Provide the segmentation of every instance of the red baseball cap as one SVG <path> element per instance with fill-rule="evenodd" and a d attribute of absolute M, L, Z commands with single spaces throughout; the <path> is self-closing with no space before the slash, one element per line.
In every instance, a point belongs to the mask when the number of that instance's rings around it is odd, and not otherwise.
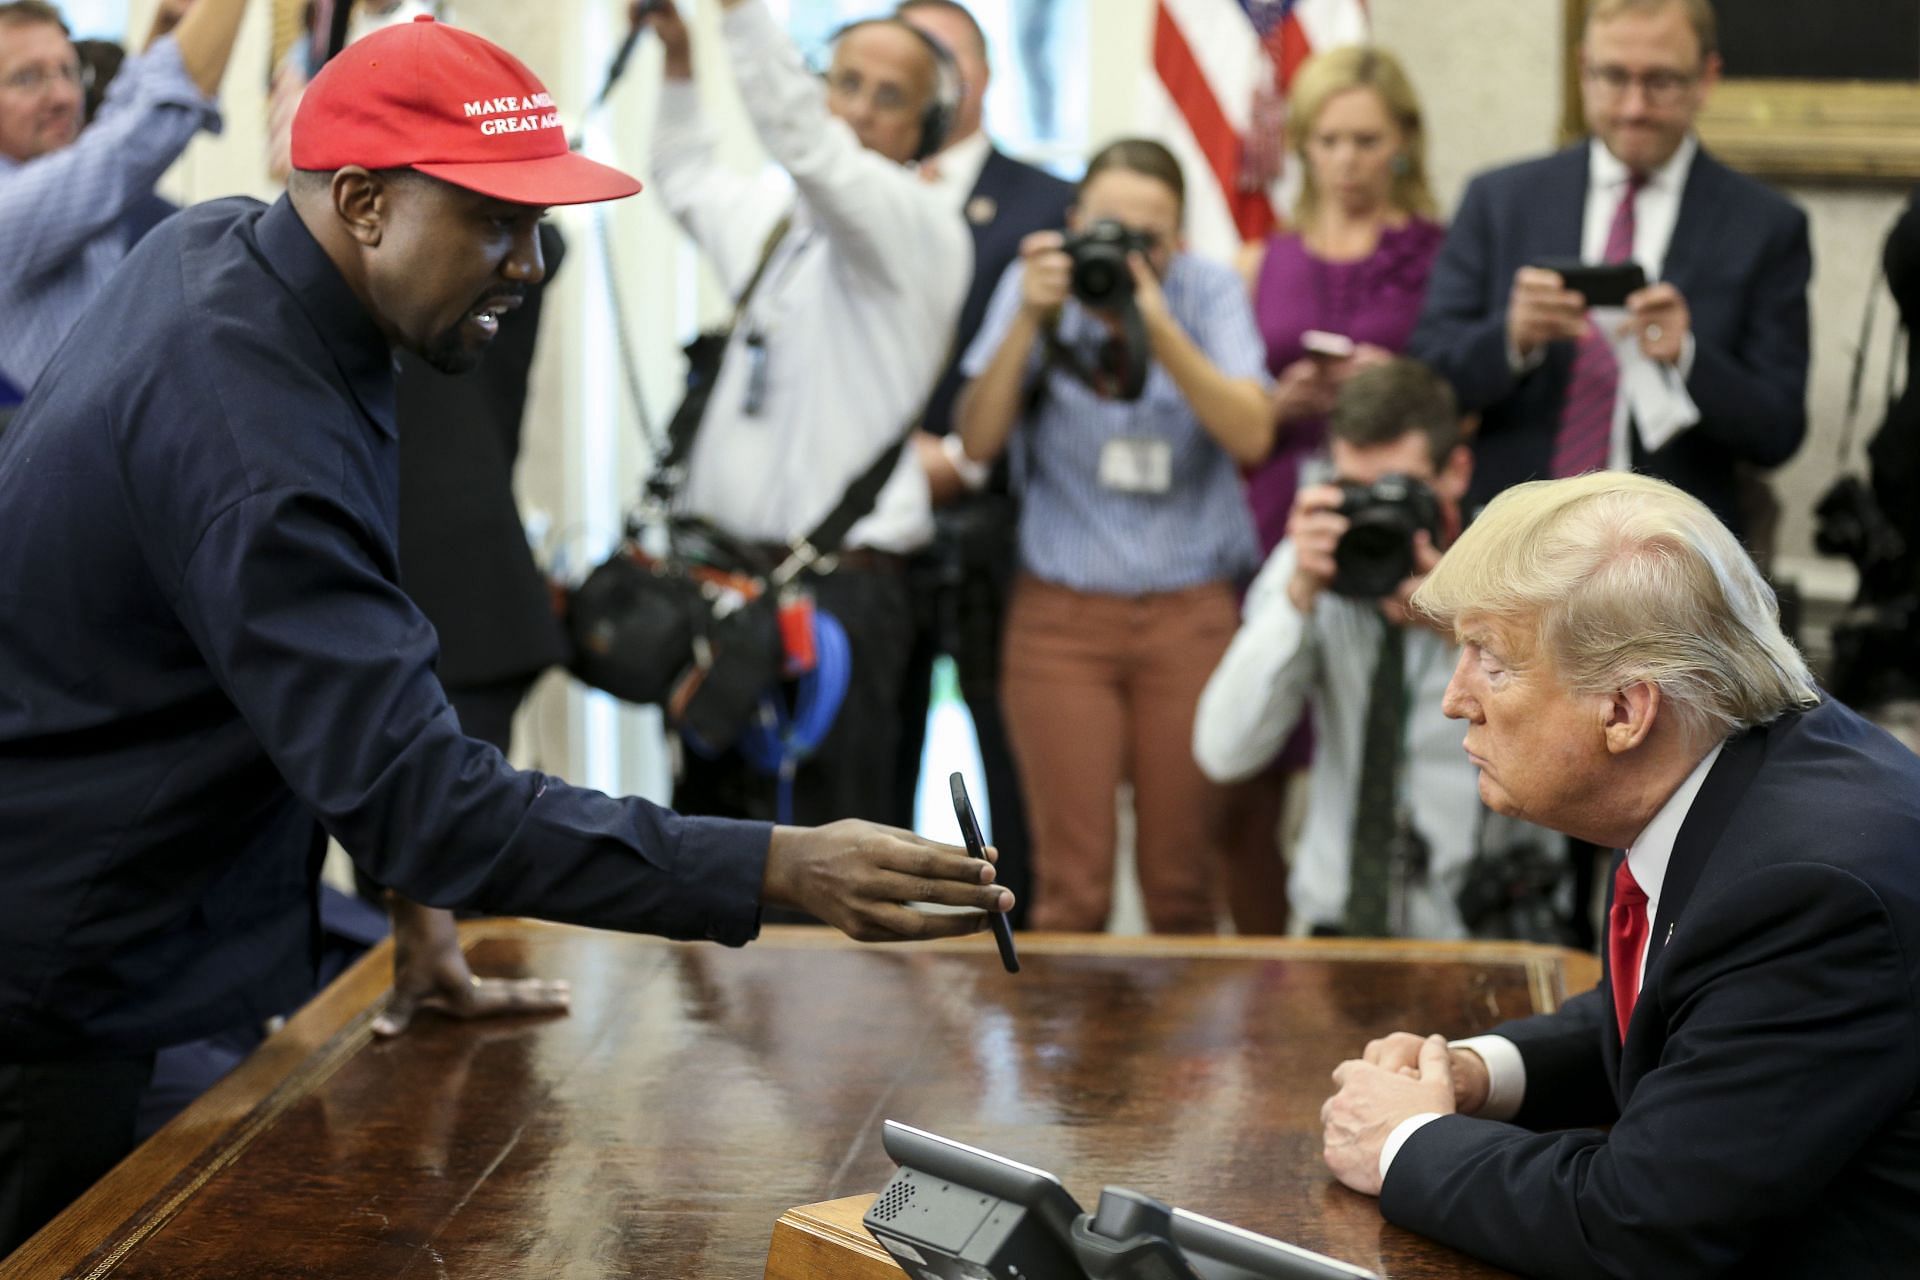
<path fill-rule="evenodd" d="M 407 167 L 472 191 L 506 201 L 539 206 L 589 203 L 628 197 L 642 189 L 637 178 L 572 152 L 551 95 L 522 62 L 488 40 L 425 16 L 378 31 L 350 45 L 321 69 L 305 92 L 292 125 L 291 159 L 294 169 L 328 172 L 353 164 L 374 170 Z"/>

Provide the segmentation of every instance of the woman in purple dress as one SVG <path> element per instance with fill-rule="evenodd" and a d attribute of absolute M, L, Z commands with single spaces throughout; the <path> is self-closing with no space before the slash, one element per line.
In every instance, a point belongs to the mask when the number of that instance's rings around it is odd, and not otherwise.
<path fill-rule="evenodd" d="M 1276 443 L 1270 456 L 1245 477 L 1263 557 L 1282 540 L 1304 464 L 1323 449 L 1327 416 L 1339 387 L 1355 370 L 1403 351 L 1422 307 L 1427 280 L 1443 238 L 1426 176 L 1420 107 L 1403 69 L 1393 56 L 1372 46 L 1346 46 L 1313 57 L 1297 72 L 1289 98 L 1287 141 L 1302 167 L 1303 181 L 1292 225 L 1246 246 L 1238 263 L 1249 286 L 1275 387 Z M 1236 928 L 1241 933 L 1284 933 L 1287 909 L 1277 833 L 1288 779 L 1306 765 L 1312 741 L 1304 723 L 1267 772 L 1235 788 L 1229 811 L 1227 889 Z"/>

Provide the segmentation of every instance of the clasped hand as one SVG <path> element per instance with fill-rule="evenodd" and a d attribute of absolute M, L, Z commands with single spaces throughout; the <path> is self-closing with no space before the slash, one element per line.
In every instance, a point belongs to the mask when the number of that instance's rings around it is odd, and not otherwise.
<path fill-rule="evenodd" d="M 1379 1157 L 1388 1138 L 1405 1119 L 1425 1113 L 1475 1113 L 1485 1104 L 1489 1082 L 1484 1062 L 1470 1050 L 1451 1049 L 1442 1035 L 1419 1036 L 1401 1032 L 1368 1043 L 1360 1058 L 1342 1062 L 1331 1075 L 1338 1091 L 1322 1105 L 1323 1158 L 1340 1183 L 1364 1194 L 1379 1196 L 1382 1183 Z"/>

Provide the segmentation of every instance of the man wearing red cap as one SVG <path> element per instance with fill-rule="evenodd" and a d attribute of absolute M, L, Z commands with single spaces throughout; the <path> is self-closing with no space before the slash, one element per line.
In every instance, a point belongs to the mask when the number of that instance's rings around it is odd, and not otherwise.
<path fill-rule="evenodd" d="M 815 830 L 693 818 L 510 769 L 497 750 L 464 737 L 434 677 L 435 635 L 397 583 L 393 349 L 412 350 L 444 369 L 477 361 L 523 288 L 543 274 L 535 230 L 544 206 L 630 196 L 635 180 L 569 153 L 550 99 L 526 67 L 484 40 L 429 21 L 384 31 L 353 46 L 316 77 L 296 118 L 290 194 L 268 209 L 244 199 L 210 202 L 168 221 L 129 257 L 86 318 L 117 341 L 65 346 L 0 451 L 0 871 L 0 1254 L 10 1249 L 124 1154 L 155 1049 L 285 1012 L 310 989 L 316 877 L 328 831 L 376 878 L 417 900 L 738 945 L 756 935 L 763 902 L 803 909 L 864 940 L 971 932 L 1012 898 L 965 854 L 862 823 Z M 471 980 L 446 935 L 404 926 L 396 939 L 403 968 L 441 980 L 444 1002 L 472 1010 Z M 955 916 L 919 913 L 916 900 L 975 908 Z"/>

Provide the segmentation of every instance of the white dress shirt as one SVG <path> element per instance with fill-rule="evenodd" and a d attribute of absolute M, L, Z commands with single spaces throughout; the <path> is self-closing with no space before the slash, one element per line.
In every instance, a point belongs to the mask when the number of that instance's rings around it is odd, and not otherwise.
<path fill-rule="evenodd" d="M 734 332 L 691 456 L 680 506 L 746 539 L 783 542 L 808 532 L 837 505 L 849 484 L 905 433 L 943 367 L 972 273 L 972 244 L 963 218 L 930 182 L 862 146 L 850 128 L 827 111 L 823 88 L 762 4 L 747 4 L 726 11 L 720 24 L 748 115 L 769 155 L 793 182 L 750 178 L 719 164 L 693 81 L 664 83 L 654 142 L 653 178 L 668 208 L 707 253 L 727 291 L 738 296 L 755 268 L 771 229 L 789 208 L 793 220 Z M 904 450 L 872 513 L 854 526 L 845 544 L 905 553 L 927 543 L 933 526 L 926 477 L 911 449 Z M 747 413 L 752 356 L 744 347 L 755 333 L 765 346 L 764 388 L 758 413 Z"/>
<path fill-rule="evenodd" d="M 1636 989 L 1644 985 L 1645 966 L 1652 938 L 1651 923 L 1657 919 L 1664 880 L 1678 834 L 1697 794 L 1722 751 L 1723 744 L 1716 744 L 1673 792 L 1626 851 L 1626 860 L 1635 880 L 1647 895 L 1648 938 L 1641 943 Z M 1499 1035 L 1483 1035 L 1452 1042 L 1452 1047 L 1470 1049 L 1483 1059 L 1489 1074 L 1489 1099 L 1476 1114 L 1480 1118 L 1508 1121 L 1517 1113 L 1524 1099 L 1526 1083 L 1524 1062 L 1516 1045 Z M 1380 1169 L 1383 1182 L 1395 1155 L 1415 1130 L 1437 1117 L 1439 1113 L 1424 1113 L 1404 1119 L 1390 1134 L 1381 1152 Z"/>
<path fill-rule="evenodd" d="M 1289 903 L 1309 925 L 1339 925 L 1344 918 L 1350 878 L 1351 846 L 1371 685 L 1383 628 L 1376 604 L 1322 592 L 1311 615 L 1302 615 L 1286 592 L 1297 566 L 1294 545 L 1285 540 L 1276 547 L 1246 595 L 1241 626 L 1201 696 L 1195 717 L 1193 751 L 1203 771 L 1216 782 L 1234 782 L 1260 771 L 1277 754 L 1310 704 L 1316 743 L 1310 768 L 1308 807 L 1288 878 Z M 1479 800 L 1476 769 L 1461 748 L 1462 732 L 1440 708 L 1459 650 L 1448 638 L 1419 625 L 1403 632 L 1406 696 L 1400 792 L 1412 825 L 1429 845 L 1429 875 L 1406 889 L 1402 932 L 1407 936 L 1456 939 L 1467 935 L 1455 900 L 1490 819 Z M 1500 839 L 1517 834 L 1518 823 L 1502 825 Z"/>
<path fill-rule="evenodd" d="M 991 142 L 984 130 L 976 130 L 965 138 L 954 142 L 922 165 L 920 173 L 923 181 L 939 193 L 955 211 L 963 213 L 977 183 L 991 149 Z"/>
<path fill-rule="evenodd" d="M 1649 283 L 1660 280 L 1679 214 L 1681 200 L 1699 142 L 1689 133 L 1666 164 L 1649 174 L 1635 201 L 1635 232 L 1630 259 L 1641 266 Z M 1582 261 L 1594 263 L 1602 262 L 1617 209 L 1627 189 L 1629 170 L 1597 137 L 1589 143 L 1589 177 L 1582 229 Z M 1631 470 L 1630 414 L 1623 380 L 1616 398 L 1609 450 L 1609 469 Z M 1694 354 L 1692 334 L 1687 335 L 1677 366 L 1682 381 L 1690 372 Z"/>

